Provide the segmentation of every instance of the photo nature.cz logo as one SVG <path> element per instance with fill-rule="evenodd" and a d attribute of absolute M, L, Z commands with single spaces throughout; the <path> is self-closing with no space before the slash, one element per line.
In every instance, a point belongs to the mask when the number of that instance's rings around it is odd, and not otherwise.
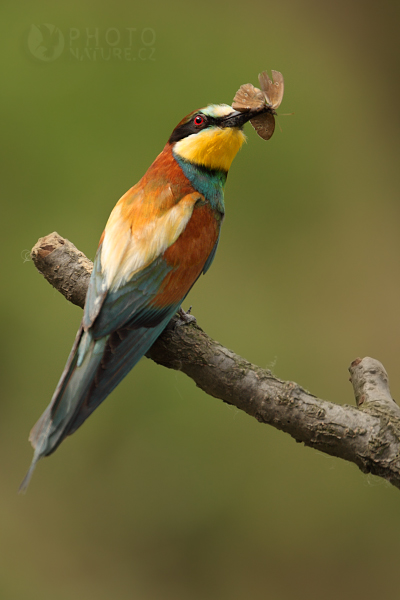
<path fill-rule="evenodd" d="M 54 25 L 45 23 L 40 25 L 32 24 L 28 33 L 27 42 L 29 53 L 36 59 L 43 62 L 53 62 L 62 56 L 74 61 L 124 61 L 131 62 L 136 61 L 155 60 L 155 31 L 151 28 L 144 28 L 140 30 L 136 28 L 126 27 L 120 29 L 113 27 L 103 30 L 97 27 L 91 28 L 79 28 L 73 27 L 63 32 Z"/>

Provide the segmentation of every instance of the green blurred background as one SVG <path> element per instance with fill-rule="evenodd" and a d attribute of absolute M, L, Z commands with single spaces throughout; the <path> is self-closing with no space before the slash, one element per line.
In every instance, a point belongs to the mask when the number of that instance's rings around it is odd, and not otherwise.
<path fill-rule="evenodd" d="M 15 493 L 32 457 L 27 434 L 51 398 L 75 335 L 82 313 L 46 284 L 29 259 L 29 251 L 39 237 L 56 230 L 93 259 L 101 231 L 116 200 L 143 175 L 179 120 L 190 111 L 211 102 L 230 102 L 241 83 L 256 82 L 260 69 L 278 69 L 285 75 L 286 93 L 280 112 L 296 114 L 280 118 L 274 137 L 265 143 L 247 126 L 248 142 L 233 163 L 226 190 L 227 214 L 216 262 L 187 298 L 199 323 L 209 334 L 244 357 L 335 402 L 355 404 L 346 368 L 355 357 L 370 355 L 384 362 L 395 398 L 400 395 L 400 329 L 399 146 L 399 3 L 393 1 L 279 2 L 185 3 L 79 2 L 71 0 L 63 5 L 44 1 L 7 3 L 1 8 L 2 216 L 2 335 L 0 449 L 0 600 L 135 599 L 139 600 L 344 599 L 397 598 L 400 539 L 399 492 L 381 480 L 361 474 L 355 466 L 313 451 L 198 390 L 190 379 L 143 359 L 93 417 L 50 458 L 40 462 L 26 497 Z M 42 55 L 41 39 L 51 50 Z"/>

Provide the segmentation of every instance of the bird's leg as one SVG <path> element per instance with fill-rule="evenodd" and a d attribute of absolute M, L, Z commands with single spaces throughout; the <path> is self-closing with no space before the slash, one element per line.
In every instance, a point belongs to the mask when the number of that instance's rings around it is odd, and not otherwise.
<path fill-rule="evenodd" d="M 186 313 L 181 306 L 177 312 L 179 318 L 176 324 L 181 325 L 191 323 L 195 323 L 197 322 L 195 317 L 189 313 L 191 313 L 192 306 L 191 305 Z"/>
<path fill-rule="evenodd" d="M 186 313 L 181 307 L 180 307 L 175 314 L 175 316 L 171 319 L 166 328 L 166 330 L 172 330 L 179 326 L 185 325 L 191 323 L 197 323 L 196 318 L 190 314 L 192 307 L 191 305 Z"/>

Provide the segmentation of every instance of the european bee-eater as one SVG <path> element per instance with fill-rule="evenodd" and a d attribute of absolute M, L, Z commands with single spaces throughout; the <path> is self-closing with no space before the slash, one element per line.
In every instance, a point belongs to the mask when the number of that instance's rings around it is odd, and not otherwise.
<path fill-rule="evenodd" d="M 34 448 L 32 464 L 21 486 L 25 490 L 38 459 L 53 453 L 65 437 L 75 432 L 148 350 L 180 307 L 182 302 L 199 276 L 207 271 L 214 259 L 224 215 L 224 187 L 232 161 L 245 140 L 243 125 L 261 109 L 238 112 L 228 105 L 211 105 L 186 116 L 173 131 L 166 145 L 141 180 L 120 199 L 112 211 L 100 240 L 88 289 L 82 322 L 66 365 L 50 404 L 32 430 L 30 440 Z"/>

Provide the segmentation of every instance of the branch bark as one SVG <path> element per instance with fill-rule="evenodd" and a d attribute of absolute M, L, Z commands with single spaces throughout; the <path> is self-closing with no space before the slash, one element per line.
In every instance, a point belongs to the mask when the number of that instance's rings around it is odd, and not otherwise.
<path fill-rule="evenodd" d="M 289 434 L 297 441 L 331 455 L 353 462 L 365 473 L 371 473 L 387 480 L 396 487 L 400 489 L 400 409 L 391 396 L 387 374 L 381 362 L 371 358 L 357 359 L 349 366 L 350 380 L 354 389 L 357 407 L 336 404 L 317 398 L 296 383 L 280 380 L 269 371 L 252 364 L 209 337 L 198 325 L 193 323 L 185 324 L 176 316 L 170 323 L 154 344 L 146 356 L 166 367 L 184 372 L 206 393 L 244 411 L 262 423 L 267 423 Z M 56 233 L 52 233 L 38 241 L 31 252 L 32 260 L 41 274 L 70 301 L 83 308 L 91 271 L 93 266 L 90 260 L 71 243 Z"/>

